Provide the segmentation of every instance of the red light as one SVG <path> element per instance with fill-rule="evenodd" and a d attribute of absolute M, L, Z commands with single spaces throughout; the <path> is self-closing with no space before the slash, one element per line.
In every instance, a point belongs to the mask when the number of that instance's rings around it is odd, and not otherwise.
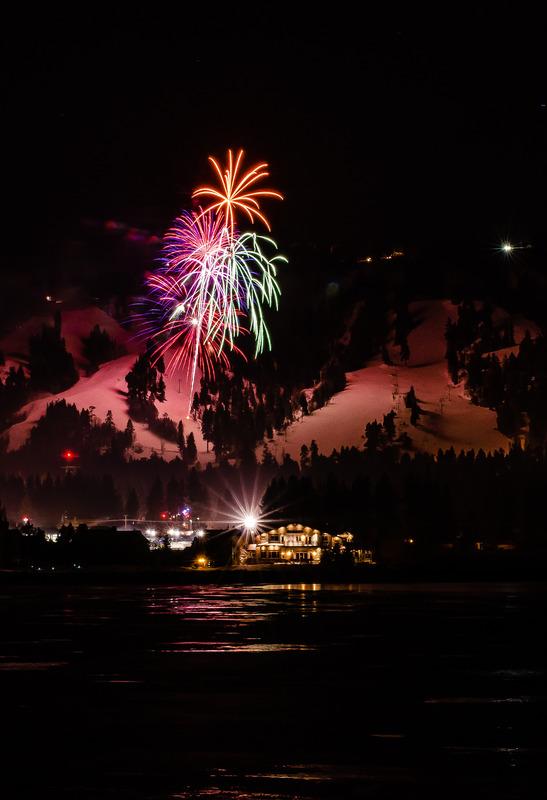
<path fill-rule="evenodd" d="M 62 455 L 63 459 L 67 461 L 72 461 L 76 456 L 76 455 L 73 451 L 69 450 L 65 450 Z"/>
<path fill-rule="evenodd" d="M 164 512 L 166 511 L 160 513 L 160 517 L 163 521 L 164 520 L 168 518 L 168 512 Z"/>

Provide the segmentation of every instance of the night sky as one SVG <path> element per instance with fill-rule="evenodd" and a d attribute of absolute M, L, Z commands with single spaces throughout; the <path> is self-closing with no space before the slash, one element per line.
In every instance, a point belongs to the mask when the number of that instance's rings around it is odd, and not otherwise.
<path fill-rule="evenodd" d="M 246 148 L 250 157 L 270 161 L 273 185 L 286 193 L 286 202 L 269 206 L 277 239 L 289 248 L 298 241 L 349 246 L 356 254 L 389 248 L 460 247 L 468 242 L 487 248 L 505 237 L 539 244 L 544 235 L 547 127 L 545 27 L 532 17 L 506 15 L 483 3 L 466 13 L 402 14 L 392 10 L 381 19 L 342 3 L 295 17 L 294 6 L 263 5 L 251 12 L 217 12 L 209 6 L 191 16 L 162 14 L 75 11 L 73 18 L 52 14 L 31 20 L 21 18 L 4 28 L 3 114 L 7 137 L 4 194 L 9 206 L 4 255 L 11 266 L 16 253 L 23 269 L 28 259 L 41 258 L 46 270 L 48 256 L 65 237 L 71 237 L 82 219 L 119 219 L 160 233 L 179 208 L 188 206 L 191 188 L 208 177 L 207 154 L 223 155 L 228 146 Z"/>

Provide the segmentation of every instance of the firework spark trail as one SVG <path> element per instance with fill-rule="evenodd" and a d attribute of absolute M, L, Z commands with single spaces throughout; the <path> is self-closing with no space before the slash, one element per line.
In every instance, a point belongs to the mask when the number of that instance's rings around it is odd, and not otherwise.
<path fill-rule="evenodd" d="M 226 336 L 233 347 L 233 333 L 239 332 L 231 314 L 222 280 L 223 264 L 226 258 L 229 237 L 226 229 L 218 218 L 209 213 L 197 215 L 185 213 L 178 218 L 166 238 L 165 252 L 167 257 L 167 271 L 176 271 L 176 290 L 185 299 L 176 304 L 169 318 L 171 324 L 183 314 L 190 322 L 191 328 L 187 334 L 186 350 L 192 342 L 193 352 L 191 359 L 189 409 L 193 398 L 196 373 L 200 359 L 206 361 L 206 368 L 210 368 L 210 357 L 212 353 L 218 357 L 223 350 Z M 178 354 L 188 360 L 183 348 Z M 170 299 L 168 295 L 165 299 L 170 306 Z"/>
<path fill-rule="evenodd" d="M 235 240 L 229 260 L 233 283 L 238 285 L 240 293 L 240 308 L 247 313 L 250 323 L 250 330 L 255 338 L 255 356 L 263 351 L 265 342 L 271 347 L 270 336 L 264 319 L 262 307 L 264 302 L 277 310 L 280 288 L 276 279 L 277 271 L 276 264 L 288 262 L 286 258 L 280 255 L 276 255 L 270 258 L 265 254 L 262 243 L 266 243 L 276 250 L 277 246 L 271 238 L 250 233 L 244 233 Z"/>
<path fill-rule="evenodd" d="M 221 191 L 212 187 L 200 187 L 193 196 L 211 196 L 216 201 L 200 213 L 183 211 L 164 237 L 163 265 L 147 278 L 149 292 L 146 310 L 140 316 L 141 330 L 157 343 L 154 352 L 155 359 L 168 354 L 168 371 L 185 368 L 190 376 L 189 412 L 191 407 L 197 369 L 213 378 L 215 363 L 229 364 L 227 350 L 243 355 L 234 340 L 242 333 L 251 333 L 255 341 L 255 357 L 271 343 L 263 312 L 264 303 L 277 309 L 280 288 L 276 278 L 278 265 L 288 260 L 278 254 L 268 255 L 269 250 L 277 251 L 277 246 L 271 238 L 250 232 L 240 233 L 236 227 L 236 214 L 242 212 L 253 222 L 257 217 L 270 229 L 268 221 L 260 211 L 259 198 L 268 197 L 283 198 L 277 191 L 253 189 L 257 182 L 268 176 L 264 162 L 240 174 L 243 151 L 239 150 L 234 161 L 232 151 L 228 151 L 228 165 L 224 173 L 215 158 L 209 158 L 221 182 Z M 245 329 L 240 321 L 246 317 L 249 321 L 249 330 Z"/>
<path fill-rule="evenodd" d="M 240 175 L 241 164 L 245 152 L 240 148 L 235 159 L 231 149 L 227 152 L 227 167 L 223 170 L 219 163 L 214 157 L 210 156 L 209 160 L 219 179 L 220 187 L 206 186 L 198 187 L 192 197 L 209 197 L 214 200 L 203 212 L 215 212 L 225 219 L 232 238 L 235 230 L 235 219 L 237 210 L 243 212 L 253 225 L 255 221 L 255 217 L 263 222 L 269 232 L 271 230 L 268 220 L 260 210 L 259 198 L 268 197 L 282 200 L 283 196 L 278 191 L 253 188 L 256 183 L 269 176 L 267 163 L 259 163 Z"/>

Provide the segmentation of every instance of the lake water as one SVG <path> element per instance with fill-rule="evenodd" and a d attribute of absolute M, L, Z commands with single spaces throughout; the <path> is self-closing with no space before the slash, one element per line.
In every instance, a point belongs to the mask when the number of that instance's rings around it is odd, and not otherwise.
<path fill-rule="evenodd" d="M 13 786 L 4 797 L 109 798 L 192 798 L 257 800 L 387 798 L 538 798 L 546 795 L 545 762 L 547 755 L 547 591 L 535 585 L 361 585 L 289 584 L 280 586 L 0 587 L 1 642 L 0 658 L 2 786 Z"/>

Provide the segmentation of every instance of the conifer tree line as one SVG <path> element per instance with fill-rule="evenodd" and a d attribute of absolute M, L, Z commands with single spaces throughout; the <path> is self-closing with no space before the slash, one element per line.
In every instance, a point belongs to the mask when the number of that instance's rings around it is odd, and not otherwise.
<path fill-rule="evenodd" d="M 22 367 L 10 366 L 4 382 L 0 376 L 0 434 L 9 427 L 13 423 L 16 413 L 27 400 L 29 392 L 29 382 Z"/>
<path fill-rule="evenodd" d="M 56 311 L 53 318 L 53 324 L 42 324 L 40 331 L 29 338 L 28 349 L 28 360 L 24 368 L 20 362 L 17 366 L 11 364 L 3 380 L 0 374 L 0 433 L 16 422 L 18 410 L 31 399 L 32 393 L 46 391 L 54 394 L 64 391 L 74 385 L 80 379 L 72 354 L 66 350 L 66 342 L 62 335 L 62 320 L 60 311 Z M 82 339 L 83 354 L 91 369 L 97 369 L 100 364 L 121 355 L 122 351 L 105 330 L 96 324 L 88 336 Z M 5 354 L 0 351 L 0 367 L 5 366 Z"/>
<path fill-rule="evenodd" d="M 101 364 L 112 360 L 122 354 L 123 351 L 116 345 L 116 343 L 106 330 L 102 329 L 97 323 L 91 331 L 89 335 L 82 340 L 83 344 L 83 354 L 92 369 L 96 370 Z"/>
<path fill-rule="evenodd" d="M 321 328 L 298 338 L 304 345 L 304 357 L 297 366 L 294 362 L 295 340 L 287 342 L 288 351 L 276 360 L 269 355 L 255 363 L 251 358 L 248 363 L 235 364 L 234 372 L 221 373 L 209 386 L 203 382 L 192 403 L 192 416 L 199 422 L 208 449 L 213 449 L 217 463 L 226 458 L 246 459 L 256 446 L 284 433 L 288 425 L 328 403 L 331 397 L 346 386 L 345 368 L 362 365 L 363 359 L 378 348 L 385 322 L 385 304 L 382 291 L 368 287 L 373 299 L 363 300 L 364 287 L 360 285 L 358 292 L 353 278 L 346 288 L 326 301 Z M 56 393 L 70 387 L 78 380 L 78 373 L 62 336 L 61 315 L 57 310 L 52 324 L 44 325 L 39 333 L 32 337 L 29 346 L 28 379 L 23 368 L 11 369 L 0 387 L 0 433 L 13 423 L 18 409 L 30 399 L 34 390 Z M 164 361 L 155 357 L 153 343 L 149 341 L 126 376 L 129 416 L 135 422 L 144 422 L 164 442 L 176 445 L 187 462 L 194 463 L 197 453 L 192 434 L 187 443 L 181 421 L 173 420 L 160 410 L 165 398 Z M 121 352 L 107 331 L 96 325 L 82 340 L 82 352 L 90 370 L 96 370 L 102 363 L 118 356 Z M 401 310 L 399 330 L 404 338 L 404 314 Z M 283 336 L 279 335 L 279 345 L 283 350 Z"/>
<path fill-rule="evenodd" d="M 158 520 L 163 510 L 175 515 L 189 502 L 195 515 L 206 521 L 221 500 L 229 507 L 242 484 L 263 486 L 262 510 L 271 525 L 298 521 L 331 533 L 351 530 L 358 544 L 372 547 L 385 558 L 399 557 L 411 538 L 415 553 L 433 553 L 444 547 L 459 553 L 474 552 L 478 545 L 487 549 L 510 546 L 523 552 L 547 554 L 547 537 L 544 524 L 544 497 L 547 490 L 547 451 L 517 449 L 504 453 L 439 451 L 436 456 L 420 453 L 410 456 L 388 441 L 383 425 L 380 443 L 375 434 L 360 448 L 342 448 L 329 456 L 321 455 L 315 442 L 304 448 L 298 461 L 286 454 L 281 465 L 276 465 L 265 455 L 261 462 L 236 466 L 227 462 L 201 470 L 185 465 L 180 458 L 168 463 L 159 458 L 120 462 L 115 473 L 107 457 L 88 471 L 39 475 L 0 474 L 0 505 L 12 525 L 23 514 L 56 523 L 63 516 L 89 520 L 118 519 L 126 513 L 131 520 Z"/>
<path fill-rule="evenodd" d="M 488 454 L 481 450 L 456 453 L 452 448 L 433 455 L 420 453 L 411 456 L 390 443 L 384 432 L 380 443 L 377 435 L 382 426 L 376 423 L 363 448 L 342 448 L 328 456 L 320 455 L 314 442 L 302 448 L 299 465 L 287 458 L 277 472 L 263 498 L 264 514 L 273 522 L 297 521 L 329 531 L 349 530 L 355 534 L 359 543 L 368 545 L 385 557 L 400 557 L 410 539 L 416 553 L 433 554 L 442 550 L 459 553 L 512 545 L 517 551 L 536 552 L 547 555 L 547 533 L 544 525 L 543 496 L 547 488 L 547 451 L 524 451 L 515 446 L 508 454 L 501 451 Z"/>
<path fill-rule="evenodd" d="M 464 380 L 466 390 L 474 403 L 496 411 L 498 429 L 506 436 L 515 439 L 521 436 L 528 447 L 544 447 L 547 443 L 547 345 L 542 334 L 533 339 L 528 329 L 514 353 L 514 336 L 511 322 L 494 327 L 491 309 L 486 305 L 477 311 L 472 303 L 460 306 L 457 323 L 448 323 L 446 332 L 447 346 L 446 354 L 449 372 L 454 383 Z M 511 352 L 500 356 L 495 351 L 501 348 L 513 348 Z"/>

